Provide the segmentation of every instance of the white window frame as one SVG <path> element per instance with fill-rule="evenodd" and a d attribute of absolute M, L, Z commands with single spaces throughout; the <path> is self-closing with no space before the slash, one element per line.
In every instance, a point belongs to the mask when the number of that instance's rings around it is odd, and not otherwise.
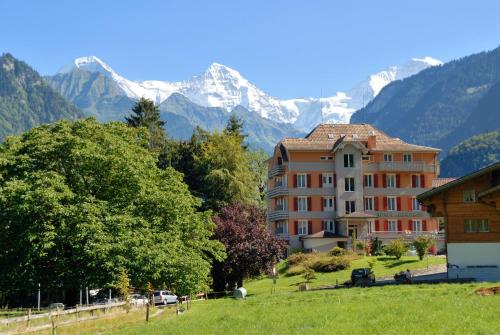
<path fill-rule="evenodd" d="M 344 168 L 353 168 L 354 166 L 354 154 L 344 154 Z M 347 167 L 346 164 L 346 156 L 347 158 Z M 352 156 L 352 160 L 350 159 Z"/>
<path fill-rule="evenodd" d="M 276 234 L 281 235 L 288 235 L 288 221 L 277 221 L 276 224 Z"/>
<path fill-rule="evenodd" d="M 297 211 L 303 212 L 307 212 L 308 210 L 308 197 L 304 196 L 301 196 L 297 197 Z"/>
<path fill-rule="evenodd" d="M 388 196 L 390 197 L 387 197 L 387 210 L 390 211 L 397 211 L 397 201 L 396 197 L 392 196 Z M 391 206 L 390 206 L 392 202 L 393 206 Z M 392 209 L 390 208 L 392 207 Z"/>
<path fill-rule="evenodd" d="M 365 187 L 373 187 L 373 183 L 374 175 L 372 174 L 364 174 L 364 181 Z M 369 184 L 368 182 L 369 180 Z"/>
<path fill-rule="evenodd" d="M 468 190 L 463 190 L 462 195 L 463 193 L 463 202 L 466 203 L 475 203 L 476 201 L 476 199 L 475 190 L 471 189 L 466 189 Z"/>
<path fill-rule="evenodd" d="M 413 161 L 413 157 L 411 153 L 403 153 L 403 162 L 405 162 L 409 163 Z"/>
<path fill-rule="evenodd" d="M 346 200 L 345 203 L 345 214 L 349 214 L 355 212 L 356 210 L 356 205 L 354 200 Z M 351 206 L 352 204 L 354 208 L 352 210 Z"/>
<path fill-rule="evenodd" d="M 412 220 L 412 231 L 418 232 L 422 232 L 423 230 L 422 220 Z"/>
<path fill-rule="evenodd" d="M 374 226 L 374 221 L 372 220 L 368 220 L 367 229 L 368 234 L 370 234 L 375 231 Z"/>
<path fill-rule="evenodd" d="M 416 174 L 412 175 L 411 179 L 412 178 L 413 181 L 413 176 L 416 176 L 415 181 L 416 179 L 416 183 L 415 188 L 421 188 L 421 182 L 420 175 L 414 175 Z"/>
<path fill-rule="evenodd" d="M 297 232 L 299 236 L 309 235 L 308 234 L 308 221 L 306 220 L 299 220 L 298 223 L 298 227 Z"/>
<path fill-rule="evenodd" d="M 465 232 L 468 233 L 481 233 L 490 232 L 491 230 L 490 224 L 488 219 L 465 219 Z M 469 229 L 466 228 L 469 226 Z"/>
<path fill-rule="evenodd" d="M 297 181 L 297 188 L 306 188 L 308 187 L 307 182 L 307 174 L 301 173 L 296 175 Z"/>
<path fill-rule="evenodd" d="M 286 186 L 284 182 L 284 176 L 277 176 L 275 179 L 275 187 L 282 187 Z"/>
<path fill-rule="evenodd" d="M 287 210 L 288 208 L 288 202 L 286 198 L 277 198 L 276 201 L 276 209 L 279 210 Z M 280 207 L 281 205 L 281 209 Z"/>
<path fill-rule="evenodd" d="M 329 197 L 324 197 L 322 198 L 323 204 L 323 211 L 334 211 L 334 197 L 328 196 Z"/>
<path fill-rule="evenodd" d="M 397 224 L 397 220 L 388 220 L 388 231 L 391 232 L 395 232 L 399 231 L 396 229 L 398 229 Z"/>
<path fill-rule="evenodd" d="M 372 196 L 366 196 L 364 199 L 364 210 L 367 211 L 373 211 L 374 209 L 374 197 Z M 366 205 L 370 204 L 369 205 L 369 206 Z"/>
<path fill-rule="evenodd" d="M 322 184 L 324 188 L 333 188 L 333 173 L 323 173 L 322 176 Z M 325 182 L 328 181 L 330 182 Z"/>
<path fill-rule="evenodd" d="M 387 174 L 386 181 L 386 188 L 396 188 L 396 175 L 394 174 Z"/>
<path fill-rule="evenodd" d="M 326 220 L 324 224 L 325 224 L 325 230 L 333 233 L 335 232 L 335 222 L 332 220 Z"/>
<path fill-rule="evenodd" d="M 421 211 L 421 206 L 416 197 L 412 197 L 412 211 Z"/>
<path fill-rule="evenodd" d="M 355 192 L 355 178 L 353 177 L 347 177 L 343 179 L 345 184 L 344 187 L 345 192 Z M 352 184 L 351 186 L 350 180 L 352 180 Z M 352 185 L 352 189 L 351 187 Z"/>
<path fill-rule="evenodd" d="M 393 162 L 394 160 L 393 154 L 391 153 L 384 153 L 383 156 L 384 162 Z"/>

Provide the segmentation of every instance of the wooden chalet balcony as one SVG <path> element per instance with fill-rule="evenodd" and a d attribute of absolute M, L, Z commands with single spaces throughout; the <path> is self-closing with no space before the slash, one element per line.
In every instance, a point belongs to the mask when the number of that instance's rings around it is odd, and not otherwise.
<path fill-rule="evenodd" d="M 268 178 L 272 178 L 278 175 L 284 174 L 285 172 L 285 165 L 276 165 L 272 167 L 271 170 L 268 171 Z"/>
<path fill-rule="evenodd" d="M 288 195 L 289 194 L 288 187 L 286 186 L 277 186 L 267 191 L 267 194 L 268 198 L 274 198 L 280 196 Z"/>
<path fill-rule="evenodd" d="M 426 172 L 439 173 L 439 164 L 429 164 L 425 162 L 421 161 L 403 162 L 394 162 L 388 162 L 368 163 L 365 167 L 365 172 L 388 171 L 416 172 Z"/>

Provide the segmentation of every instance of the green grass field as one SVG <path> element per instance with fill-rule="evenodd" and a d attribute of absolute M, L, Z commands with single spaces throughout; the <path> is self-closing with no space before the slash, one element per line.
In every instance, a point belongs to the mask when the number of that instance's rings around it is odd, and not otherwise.
<path fill-rule="evenodd" d="M 122 324 L 119 319 L 108 321 L 105 328 L 95 327 L 68 332 L 72 334 L 93 334 L 100 333 L 122 335 L 143 334 L 147 335 L 166 334 L 500 334 L 500 322 L 497 314 L 500 309 L 500 296 L 478 296 L 473 292 L 478 287 L 496 285 L 482 283 L 464 284 L 408 285 L 297 292 L 297 284 L 304 280 L 299 276 L 287 277 L 282 275 L 278 280 L 275 294 L 271 294 L 272 281 L 268 277 L 244 283 L 249 293 L 247 300 L 237 300 L 230 298 L 193 302 L 190 310 L 181 316 L 165 314 L 155 318 L 148 324 L 140 320 L 132 323 L 127 320 Z M 427 260 L 418 261 L 416 257 L 406 257 L 399 261 L 381 257 L 374 269 L 378 277 L 391 275 L 406 268 L 418 269 L 427 267 Z M 340 282 L 349 278 L 350 269 L 335 273 L 318 274 L 318 279 L 311 284 L 312 287 L 334 284 L 337 278 Z M 368 258 L 353 261 L 352 268 L 366 266 Z M 444 258 L 430 258 L 430 266 L 444 263 Z"/>

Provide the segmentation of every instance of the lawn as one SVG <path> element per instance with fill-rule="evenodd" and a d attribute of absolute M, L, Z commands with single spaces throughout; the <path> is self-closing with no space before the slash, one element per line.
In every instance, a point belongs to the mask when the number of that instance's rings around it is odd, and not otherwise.
<path fill-rule="evenodd" d="M 71 329 L 71 334 L 92 334 L 99 333 L 122 335 L 142 334 L 146 335 L 169 334 L 385 334 L 500 334 L 500 322 L 498 322 L 498 310 L 500 310 L 500 296 L 479 296 L 474 293 L 475 288 L 487 285 L 483 283 L 465 284 L 405 285 L 395 286 L 309 291 L 305 292 L 297 292 L 297 284 L 303 281 L 302 276 L 287 277 L 282 274 L 278 280 L 275 293 L 271 294 L 272 280 L 265 278 L 246 282 L 245 286 L 249 293 L 247 300 L 237 300 L 230 298 L 193 302 L 190 310 L 182 315 L 176 316 L 169 313 L 157 317 L 147 324 L 139 318 L 133 323 L 132 317 L 124 321 L 125 327 L 116 320 L 115 327 L 82 327 L 79 332 Z M 378 277 L 389 276 L 405 268 L 416 269 L 427 267 L 427 260 L 420 261 L 415 257 L 405 257 L 398 261 L 388 258 L 379 258 L 374 269 Z M 336 280 L 343 281 L 349 279 L 350 269 L 335 273 L 321 274 L 310 286 L 315 287 L 334 284 Z M 367 266 L 368 258 L 354 260 L 351 268 Z M 429 257 L 429 266 L 445 263 L 445 259 L 439 257 Z"/>

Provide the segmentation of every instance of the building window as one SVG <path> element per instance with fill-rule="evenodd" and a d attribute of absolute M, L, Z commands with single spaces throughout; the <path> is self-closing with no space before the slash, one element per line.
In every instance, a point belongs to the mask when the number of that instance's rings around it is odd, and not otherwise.
<path fill-rule="evenodd" d="M 279 221 L 277 222 L 276 223 L 276 229 L 275 233 L 278 235 L 287 235 L 288 233 L 288 222 L 286 221 Z"/>
<path fill-rule="evenodd" d="M 328 188 L 334 187 L 333 186 L 333 174 L 331 173 L 326 173 L 322 175 L 322 181 L 323 187 Z"/>
<path fill-rule="evenodd" d="M 420 188 L 421 186 L 421 180 L 420 175 L 412 175 L 412 187 L 415 188 Z"/>
<path fill-rule="evenodd" d="M 284 186 L 283 176 L 279 176 L 275 178 L 275 187 L 279 187 Z"/>
<path fill-rule="evenodd" d="M 476 201 L 475 198 L 475 191 L 473 190 L 464 190 L 463 193 L 463 201 L 466 203 L 472 203 Z"/>
<path fill-rule="evenodd" d="M 374 198 L 372 197 L 365 197 L 364 202 L 364 209 L 368 211 L 370 211 L 374 210 Z"/>
<path fill-rule="evenodd" d="M 412 154 L 406 153 L 404 154 L 403 155 L 403 161 L 406 162 L 412 162 Z"/>
<path fill-rule="evenodd" d="M 465 222 L 465 232 L 469 233 L 476 232 L 490 232 L 489 220 L 485 219 L 466 219 Z"/>
<path fill-rule="evenodd" d="M 387 209 L 390 211 L 395 211 L 397 210 L 396 205 L 396 197 L 387 197 Z"/>
<path fill-rule="evenodd" d="M 396 175 L 392 174 L 388 174 L 387 176 L 386 187 L 389 188 L 395 188 L 396 186 Z"/>
<path fill-rule="evenodd" d="M 349 178 L 345 178 L 345 191 L 348 192 L 354 192 L 355 190 L 355 185 L 354 178 L 350 177 Z"/>
<path fill-rule="evenodd" d="M 333 156 L 322 156 L 321 155 L 320 160 L 333 160 Z"/>
<path fill-rule="evenodd" d="M 364 177 L 364 186 L 367 187 L 373 187 L 373 175 L 371 174 L 365 174 Z"/>
<path fill-rule="evenodd" d="M 421 206 L 416 197 L 412 197 L 412 210 L 415 211 L 421 211 Z"/>
<path fill-rule="evenodd" d="M 285 198 L 277 198 L 276 203 L 276 210 L 287 210 L 288 208 L 287 203 L 287 199 Z"/>
<path fill-rule="evenodd" d="M 348 214 L 355 212 L 355 201 L 345 201 L 345 213 Z"/>
<path fill-rule="evenodd" d="M 333 220 L 326 220 L 328 221 L 324 221 L 324 230 L 331 232 L 335 232 L 335 225 Z"/>
<path fill-rule="evenodd" d="M 355 167 L 354 166 L 354 155 L 352 154 L 344 154 L 344 167 L 349 168 Z"/>
<path fill-rule="evenodd" d="M 384 154 L 384 162 L 392 162 L 393 160 L 393 154 Z"/>
<path fill-rule="evenodd" d="M 297 200 L 298 207 L 298 211 L 308 211 L 308 205 L 307 207 L 308 200 L 307 202 L 307 197 L 298 197 Z"/>
<path fill-rule="evenodd" d="M 332 197 L 324 197 L 323 200 L 323 211 L 334 211 L 334 198 Z"/>
<path fill-rule="evenodd" d="M 308 235 L 308 221 L 306 220 L 302 220 L 298 221 L 298 235 Z"/>
<path fill-rule="evenodd" d="M 307 186 L 307 174 L 297 174 L 297 187 L 300 188 L 306 188 Z"/>
<path fill-rule="evenodd" d="M 422 222 L 419 220 L 413 220 L 412 223 L 412 230 L 417 232 L 421 232 L 422 230 Z"/>
<path fill-rule="evenodd" d="M 388 231 L 392 232 L 396 232 L 397 230 L 397 221 L 395 220 L 389 220 L 388 223 Z"/>

